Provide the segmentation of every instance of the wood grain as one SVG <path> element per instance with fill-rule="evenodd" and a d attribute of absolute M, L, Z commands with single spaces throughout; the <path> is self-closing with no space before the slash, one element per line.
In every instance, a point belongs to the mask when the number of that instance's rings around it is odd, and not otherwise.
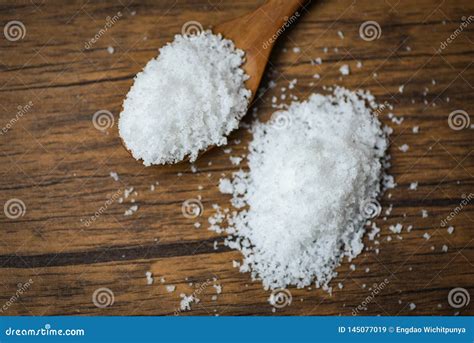
<path fill-rule="evenodd" d="M 387 279 L 387 285 L 360 314 L 375 315 L 474 315 L 472 303 L 458 310 L 448 304 L 448 291 L 462 286 L 474 297 L 473 203 L 469 202 L 449 222 L 456 230 L 450 235 L 441 223 L 474 189 L 473 129 L 451 130 L 447 117 L 454 110 L 464 110 L 474 124 L 474 39 L 472 23 L 439 53 L 435 51 L 460 27 L 462 17 L 473 15 L 473 1 L 357 1 L 343 0 L 310 2 L 301 11 L 301 17 L 279 39 L 271 55 L 261 94 L 255 100 L 256 116 L 264 121 L 273 111 L 270 100 L 295 77 L 298 81 L 293 93 L 302 99 L 335 83 L 351 89 L 369 89 L 382 104 L 385 100 L 395 105 L 394 113 L 405 118 L 400 125 L 391 122 L 386 110 L 379 119 L 395 128 L 391 140 L 392 168 L 398 187 L 383 197 L 384 211 L 393 205 L 391 213 L 375 220 L 382 229 L 378 255 L 374 249 L 363 252 L 354 262 L 356 270 L 352 271 L 347 260 L 338 268 L 332 296 L 320 289 L 291 289 L 293 303 L 273 313 L 261 284 L 232 267 L 232 260 L 240 259 L 240 254 L 223 246 L 223 237 L 207 230 L 207 218 L 213 213 L 212 204 L 228 206 L 230 198 L 219 193 L 217 186 L 219 178 L 247 165 L 233 166 L 228 157 L 244 155 L 251 136 L 243 127 L 230 135 L 231 154 L 218 147 L 197 160 L 195 174 L 188 164 L 146 168 L 132 159 L 120 144 L 116 125 L 124 96 L 132 84 L 134 75 L 189 21 L 197 21 L 206 28 L 255 10 L 263 1 L 179 1 L 63 2 L 56 1 L 0 2 L 1 26 L 19 19 L 26 28 L 25 38 L 15 41 L 0 37 L 0 124 L 4 129 L 0 138 L 0 205 L 11 199 L 22 199 L 26 208 L 24 215 L 14 220 L 0 212 L 0 302 L 3 315 L 340 315 L 348 315 L 371 294 L 370 287 Z M 186 219 L 180 211 L 184 200 L 201 197 L 205 212 L 198 219 Z M 92 116 L 101 109 L 113 113 L 116 124 L 104 132 L 93 127 Z M 114 305 L 99 309 L 91 300 L 95 290 L 104 287 L 114 292 Z M 361 24 L 374 19 L 381 27 L 381 37 L 372 41 L 364 41 L 359 34 Z M 199 292 L 200 301 L 191 311 L 177 313 L 181 293 Z M 123 15 L 86 50 L 85 45 L 119 12 Z M 414 227 L 410 233 L 404 229 L 399 240 L 387 227 L 398 222 Z M 131 187 L 137 192 L 122 202 L 107 200 Z M 12 302 L 19 286 L 32 279 L 31 287 Z M 342 64 L 349 64 L 352 74 L 342 78 L 338 70 Z M 29 111 L 18 117 L 18 108 L 32 101 Z M 135 203 L 139 210 L 130 217 L 123 213 Z M 145 272 L 153 272 L 155 283 L 147 286 Z M 324 61 L 320 66 L 309 63 L 318 56 Z M 405 142 L 410 148 L 405 154 L 398 149 Z M 176 285 L 176 291 L 168 293 L 164 285 Z M 110 171 L 119 173 L 119 182 L 111 179 Z M 417 191 L 408 189 L 411 182 L 419 182 Z M 222 293 L 217 295 L 213 284 L 222 285 Z M 276 88 L 268 88 L 269 79 L 276 81 Z M 107 46 L 115 47 L 114 54 L 107 53 Z M 413 126 L 420 126 L 419 134 L 412 133 Z M 424 232 L 432 235 L 430 240 L 423 239 Z M 417 307 L 410 312 L 408 305 L 413 302 Z M 422 210 L 428 211 L 428 218 L 421 217 Z M 243 122 L 253 121 L 250 113 Z M 91 219 L 98 210 L 101 214 Z"/>

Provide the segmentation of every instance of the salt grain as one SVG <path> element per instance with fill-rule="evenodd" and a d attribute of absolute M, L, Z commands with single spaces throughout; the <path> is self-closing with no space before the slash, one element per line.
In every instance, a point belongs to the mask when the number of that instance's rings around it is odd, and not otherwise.
<path fill-rule="evenodd" d="M 342 65 L 339 69 L 340 73 L 345 76 L 350 74 L 350 69 L 348 65 L 346 64 Z"/>
<path fill-rule="evenodd" d="M 147 285 L 149 285 L 153 284 L 154 280 L 151 272 L 149 271 L 148 270 L 145 274 L 147 282 Z"/>
<path fill-rule="evenodd" d="M 283 130 L 280 121 L 255 124 L 252 130 L 254 138 L 249 147 L 248 163 L 250 172 L 239 171 L 234 173 L 232 180 L 221 180 L 219 188 L 226 193 L 233 192 L 232 204 L 238 209 L 248 205 L 248 210 L 241 210 L 228 215 L 228 228 L 222 229 L 223 213 L 217 208 L 210 229 L 219 232 L 225 231 L 230 235 L 225 242 L 229 247 L 240 250 L 244 257 L 240 270 L 244 272 L 251 272 L 253 278 L 259 278 L 266 289 L 284 288 L 289 285 L 295 285 L 300 288 L 308 286 L 314 281 L 315 285 L 329 291 L 328 283 L 336 274 L 334 270 L 345 257 L 352 259 L 362 252 L 364 246 L 362 242 L 366 220 L 363 209 L 368 200 L 375 199 L 383 191 L 379 181 L 383 176 L 385 152 L 388 144 L 380 123 L 365 104 L 374 98 L 368 93 L 360 91 L 356 93 L 338 87 L 331 96 L 313 94 L 308 101 L 300 103 L 294 102 L 287 110 L 280 113 L 287 120 Z"/>
<path fill-rule="evenodd" d="M 245 88 L 244 83 L 248 77 L 241 68 L 244 52 L 235 48 L 232 42 L 205 30 L 198 35 L 190 36 L 176 35 L 174 41 L 161 48 L 159 56 L 149 61 L 142 72 L 137 75 L 124 103 L 119 122 L 119 132 L 126 146 L 135 158 L 143 160 L 144 165 L 174 163 L 188 157 L 192 163 L 200 152 L 212 145 L 222 145 L 227 143 L 226 136 L 237 127 L 241 117 L 245 114 L 251 92 Z"/>
<path fill-rule="evenodd" d="M 117 173 L 115 172 L 110 172 L 110 178 L 111 176 L 114 180 L 115 181 L 119 181 L 119 177 Z"/>

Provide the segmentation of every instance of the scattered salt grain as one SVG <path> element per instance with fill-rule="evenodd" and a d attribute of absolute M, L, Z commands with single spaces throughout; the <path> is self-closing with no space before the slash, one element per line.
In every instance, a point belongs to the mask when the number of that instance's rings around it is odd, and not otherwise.
<path fill-rule="evenodd" d="M 403 152 L 407 152 L 409 150 L 409 146 L 407 144 L 403 144 L 403 145 L 399 147 L 399 150 Z"/>
<path fill-rule="evenodd" d="M 243 158 L 239 157 L 230 156 L 229 158 L 232 164 L 235 165 L 239 165 L 242 160 L 242 159 Z"/>
<path fill-rule="evenodd" d="M 295 47 L 291 50 L 295 53 L 300 53 L 301 51 L 302 50 L 298 47 Z"/>
<path fill-rule="evenodd" d="M 149 271 L 148 270 L 145 274 L 147 282 L 147 285 L 149 285 L 153 284 L 154 280 L 151 272 Z"/>
<path fill-rule="evenodd" d="M 395 225 L 391 225 L 389 226 L 389 230 L 393 232 L 394 233 L 398 234 L 401 233 L 403 227 L 402 224 L 398 223 Z"/>
<path fill-rule="evenodd" d="M 428 233 L 424 233 L 423 235 L 423 239 L 424 237 L 427 241 L 428 240 L 431 238 L 431 235 Z"/>
<path fill-rule="evenodd" d="M 422 213 L 422 218 L 427 218 L 428 216 L 428 211 L 424 209 L 420 212 Z"/>
<path fill-rule="evenodd" d="M 412 311 L 416 308 L 416 304 L 412 303 L 410 303 L 409 306 L 410 311 Z"/>
<path fill-rule="evenodd" d="M 412 132 L 415 134 L 419 133 L 419 126 L 415 126 L 412 128 Z"/>
<path fill-rule="evenodd" d="M 449 226 L 447 229 L 448 234 L 452 234 L 454 231 L 454 227 L 453 226 Z"/>
<path fill-rule="evenodd" d="M 412 190 L 417 190 L 418 184 L 418 182 L 412 182 L 411 184 L 410 182 L 409 189 Z"/>
<path fill-rule="evenodd" d="M 110 46 L 109 47 L 108 45 L 107 50 L 109 54 L 113 54 L 115 51 L 114 47 Z"/>
<path fill-rule="evenodd" d="M 337 33 L 340 38 L 343 39 L 344 39 L 344 35 L 342 31 L 338 31 Z"/>
<path fill-rule="evenodd" d="M 345 76 L 350 74 L 350 69 L 348 65 L 346 64 L 345 64 L 343 65 L 339 68 L 339 73 L 340 71 L 341 75 L 344 75 Z"/>
<path fill-rule="evenodd" d="M 115 172 L 110 172 L 110 178 L 111 176 L 114 180 L 115 181 L 119 181 L 119 177 L 117 173 Z"/>
<path fill-rule="evenodd" d="M 253 278 L 261 280 L 265 289 L 284 288 L 289 285 L 295 285 L 300 288 L 309 286 L 313 281 L 316 286 L 330 291 L 329 282 L 336 274 L 334 270 L 346 256 L 350 260 L 362 252 L 364 246 L 362 242 L 367 215 L 365 204 L 382 193 L 381 178 L 385 186 L 393 184 L 393 179 L 384 177 L 385 153 L 388 144 L 386 134 L 377 118 L 373 114 L 374 110 L 365 105 L 374 99 L 370 93 L 360 91 L 356 93 L 337 87 L 332 95 L 313 94 L 306 102 L 295 102 L 285 111 L 279 113 L 289 119 L 283 131 L 280 122 L 271 120 L 266 124 L 257 123 L 252 127 L 253 139 L 249 146 L 248 165 L 251 170 L 234 172 L 232 181 L 220 181 L 219 188 L 227 193 L 232 192 L 232 203 L 237 210 L 247 206 L 246 210 L 233 211 L 227 215 L 227 228 L 223 223 L 225 215 L 215 206 L 216 214 L 210 218 L 211 230 L 229 233 L 225 243 L 230 247 L 241 251 L 243 258 L 240 272 L 250 272 Z"/>
<path fill-rule="evenodd" d="M 239 121 L 246 111 L 251 93 L 243 84 L 248 77 L 240 67 L 243 62 L 244 51 L 235 48 L 232 42 L 208 31 L 204 31 L 196 35 L 176 35 L 174 41 L 161 48 L 159 56 L 148 62 L 143 71 L 138 74 L 124 102 L 119 121 L 119 131 L 122 139 L 134 158 L 143 160 L 144 165 L 174 163 L 182 160 L 187 156 L 192 163 L 197 157 L 199 152 L 213 145 L 219 146 L 227 143 L 227 135 L 238 126 Z"/>
<path fill-rule="evenodd" d="M 232 194 L 233 190 L 232 182 L 229 179 L 225 178 L 221 178 L 219 181 L 219 191 L 224 194 Z"/>
<path fill-rule="evenodd" d="M 167 285 L 166 288 L 167 292 L 170 293 L 175 291 L 176 287 L 175 285 Z"/>
<path fill-rule="evenodd" d="M 138 205 L 132 205 L 131 207 L 124 212 L 124 216 L 130 216 L 134 214 L 138 209 Z"/>
<path fill-rule="evenodd" d="M 403 93 L 404 89 L 404 85 L 401 85 L 401 87 L 400 85 L 398 89 L 399 93 Z"/>
<path fill-rule="evenodd" d="M 447 245 L 443 245 L 441 250 L 443 251 L 441 252 L 447 252 L 448 250 L 448 246 Z"/>
<path fill-rule="evenodd" d="M 222 286 L 220 285 L 215 285 L 214 283 L 213 287 L 215 288 L 217 294 L 221 294 L 222 292 Z"/>
<path fill-rule="evenodd" d="M 180 296 L 182 299 L 180 303 L 180 307 L 181 311 L 190 311 L 191 309 L 191 303 L 193 302 L 200 301 L 194 297 L 194 295 L 190 294 L 192 295 L 188 296 L 184 294 L 180 294 Z"/>

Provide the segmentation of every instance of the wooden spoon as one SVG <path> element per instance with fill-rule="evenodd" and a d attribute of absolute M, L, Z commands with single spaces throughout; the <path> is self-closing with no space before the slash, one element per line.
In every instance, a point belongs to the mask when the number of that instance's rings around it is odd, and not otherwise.
<path fill-rule="evenodd" d="M 242 49 L 245 53 L 245 61 L 242 68 L 250 78 L 245 83 L 246 88 L 253 92 L 249 101 L 249 108 L 254 98 L 268 62 L 269 56 L 275 42 L 278 37 L 295 22 L 300 15 L 297 11 L 305 0 L 269 0 L 254 11 L 242 16 L 220 24 L 216 25 L 212 30 L 214 34 L 220 33 L 225 38 L 232 40 L 237 48 Z M 198 158 L 213 148 L 215 146 L 211 145 L 206 149 L 199 153 Z M 189 157 L 184 160 L 178 163 L 189 161 Z"/>
<path fill-rule="evenodd" d="M 242 68 L 250 78 L 246 81 L 245 85 L 252 93 L 249 103 L 249 108 L 257 91 L 268 61 L 270 53 L 277 38 L 287 30 L 297 19 L 300 15 L 297 11 L 305 0 L 269 0 L 254 11 L 242 16 L 226 22 L 216 25 L 212 30 L 214 34 L 220 33 L 225 38 L 232 40 L 237 48 L 242 49 L 245 53 L 245 61 Z M 211 149 L 215 146 L 210 146 L 205 150 L 200 152 L 198 158 Z M 121 138 L 122 144 L 131 155 L 132 155 L 123 141 Z M 188 156 L 182 161 L 177 164 L 190 160 Z"/>
<path fill-rule="evenodd" d="M 232 40 L 236 47 L 244 51 L 246 60 L 242 67 L 243 69 L 250 77 L 246 82 L 246 86 L 252 93 L 251 103 L 256 93 L 266 67 L 270 53 L 277 38 L 294 23 L 300 15 L 297 11 L 303 3 L 303 0 L 268 0 L 267 2 L 252 12 L 232 20 L 216 25 L 213 29 L 214 34 L 220 33 L 225 38 Z"/>

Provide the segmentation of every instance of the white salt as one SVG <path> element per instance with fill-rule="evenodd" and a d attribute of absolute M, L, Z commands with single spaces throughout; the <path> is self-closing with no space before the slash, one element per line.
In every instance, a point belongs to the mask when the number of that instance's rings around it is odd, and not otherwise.
<path fill-rule="evenodd" d="M 182 298 L 180 302 L 180 307 L 181 311 L 190 311 L 191 309 L 191 303 L 194 302 L 198 302 L 200 301 L 196 298 L 195 298 L 193 294 L 192 294 L 188 296 L 184 294 L 180 294 L 181 299 Z"/>
<path fill-rule="evenodd" d="M 409 150 L 409 146 L 407 144 L 403 144 L 403 145 L 399 147 L 399 150 L 403 152 L 407 152 Z"/>
<path fill-rule="evenodd" d="M 111 176 L 114 180 L 115 181 L 119 181 L 119 177 L 117 173 L 115 172 L 110 172 L 110 178 Z"/>
<path fill-rule="evenodd" d="M 131 207 L 124 212 L 124 216 L 130 216 L 134 214 L 138 209 L 138 205 L 132 205 Z"/>
<path fill-rule="evenodd" d="M 245 88 L 244 82 L 248 77 L 240 67 L 243 62 L 244 51 L 235 48 L 232 42 L 208 31 L 204 31 L 196 35 L 190 36 L 176 35 L 174 41 L 161 48 L 159 56 L 148 62 L 143 71 L 138 74 L 124 102 L 119 122 L 119 132 L 127 148 L 132 154 L 134 158 L 143 160 L 144 165 L 174 163 L 188 157 L 191 162 L 197 159 L 198 153 L 213 145 L 219 146 L 227 143 L 226 136 L 237 127 L 241 118 L 246 112 L 251 92 Z"/>
<path fill-rule="evenodd" d="M 343 65 L 339 68 L 340 73 L 343 75 L 349 75 L 350 71 L 349 65 L 345 64 Z"/>
<path fill-rule="evenodd" d="M 237 156 L 233 157 L 235 156 L 230 156 L 229 158 L 232 164 L 235 165 L 239 165 L 242 160 L 242 158 Z"/>
<path fill-rule="evenodd" d="M 398 223 L 395 225 L 391 225 L 389 226 L 389 230 L 396 234 L 401 233 L 403 227 L 402 224 Z"/>
<path fill-rule="evenodd" d="M 147 285 L 149 285 L 153 284 L 154 281 L 152 273 L 149 271 L 148 270 L 145 274 L 147 282 Z"/>
<path fill-rule="evenodd" d="M 168 293 L 174 292 L 176 288 L 176 286 L 174 285 L 168 285 L 165 287 Z"/>
<path fill-rule="evenodd" d="M 283 130 L 280 122 L 257 123 L 252 127 L 253 139 L 249 146 L 248 165 L 251 170 L 234 172 L 232 181 L 220 181 L 220 189 L 227 193 L 232 191 L 232 204 L 239 210 L 227 215 L 228 227 L 224 229 L 229 235 L 225 243 L 232 248 L 240 250 L 243 255 L 241 272 L 250 272 L 254 279 L 260 279 L 266 289 L 284 288 L 290 284 L 302 288 L 312 283 L 329 291 L 328 283 L 336 274 L 334 270 L 346 256 L 350 260 L 362 252 L 364 246 L 362 241 L 370 205 L 382 191 L 381 180 L 384 175 L 384 160 L 387 147 L 387 139 L 380 123 L 366 103 L 374 100 L 371 94 L 360 91 L 356 93 L 337 87 L 332 95 L 313 94 L 306 102 L 295 102 L 286 110 L 279 113 L 288 120 Z M 223 212 L 216 206 L 216 215 L 210 218 L 211 229 L 222 233 Z"/>

